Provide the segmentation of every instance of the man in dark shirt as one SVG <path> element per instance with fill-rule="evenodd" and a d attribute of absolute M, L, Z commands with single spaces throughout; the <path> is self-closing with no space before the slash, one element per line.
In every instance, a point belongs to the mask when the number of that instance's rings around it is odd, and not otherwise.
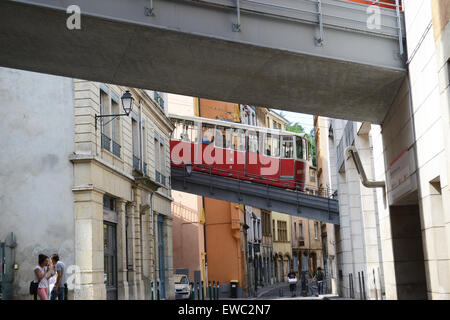
<path fill-rule="evenodd" d="M 318 270 L 316 276 L 317 281 L 318 285 L 318 294 L 323 294 L 323 286 L 324 274 L 321 268 L 322 267 L 318 267 Z"/>

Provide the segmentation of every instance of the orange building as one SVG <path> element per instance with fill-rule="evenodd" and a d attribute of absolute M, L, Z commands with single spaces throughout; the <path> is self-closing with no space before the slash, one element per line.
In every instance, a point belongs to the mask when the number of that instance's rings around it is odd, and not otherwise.
<path fill-rule="evenodd" d="M 220 281 L 222 294 L 226 295 L 229 288 L 230 281 L 235 280 L 239 281 L 238 290 L 238 296 L 247 296 L 247 238 L 246 240 L 244 209 L 242 205 L 237 204 L 204 197 L 205 220 L 206 230 L 205 234 L 206 238 L 206 245 L 208 272 L 208 278 Z M 206 99 L 198 99 L 198 105 L 197 105 L 199 116 L 206 118 L 239 122 L 239 106 L 236 104 Z"/>

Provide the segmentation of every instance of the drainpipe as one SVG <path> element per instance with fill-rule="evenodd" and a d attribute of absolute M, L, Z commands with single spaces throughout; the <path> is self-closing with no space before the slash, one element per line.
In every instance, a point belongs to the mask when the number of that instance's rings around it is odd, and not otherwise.
<path fill-rule="evenodd" d="M 156 284 L 156 261 L 155 256 L 156 246 L 156 242 L 154 230 L 154 221 L 153 200 L 153 192 L 149 193 L 149 200 L 151 219 L 151 235 L 153 242 L 152 258 L 153 262 L 153 284 L 154 284 L 152 289 L 153 291 L 153 296 L 155 300 L 156 298 L 156 289 L 157 291 Z"/>
<path fill-rule="evenodd" d="M 139 153 L 140 159 L 139 168 L 142 173 L 143 173 L 143 139 L 142 135 L 143 130 L 142 121 L 142 99 L 140 99 L 139 102 L 139 146 L 140 148 Z"/>
<path fill-rule="evenodd" d="M 385 188 L 385 181 L 370 181 L 368 180 L 357 150 L 355 146 L 350 146 L 345 149 L 344 154 L 346 158 L 352 157 L 353 160 L 355 164 L 357 170 L 360 176 L 361 181 L 364 186 L 368 188 Z"/>
<path fill-rule="evenodd" d="M 204 221 L 203 225 L 204 239 L 203 238 L 204 244 L 204 251 L 205 269 L 205 273 L 203 276 L 205 280 L 205 285 L 209 280 L 208 275 L 207 248 L 206 228 L 206 214 L 204 198 L 202 195 L 202 212 L 204 215 Z"/>
<path fill-rule="evenodd" d="M 344 154 L 346 158 L 352 157 L 353 160 L 355 164 L 357 170 L 360 176 L 361 182 L 366 188 L 382 188 L 383 190 L 383 198 L 385 209 L 386 207 L 387 197 L 385 185 L 385 181 L 370 181 L 368 180 L 366 175 L 356 147 L 352 146 L 350 146 L 345 149 Z"/>

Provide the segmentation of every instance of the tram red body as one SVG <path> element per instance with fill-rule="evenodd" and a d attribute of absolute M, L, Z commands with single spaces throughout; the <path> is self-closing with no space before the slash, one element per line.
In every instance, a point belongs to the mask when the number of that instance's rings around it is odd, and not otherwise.
<path fill-rule="evenodd" d="M 170 115 L 171 119 L 175 123 L 176 129 L 170 141 L 171 157 L 171 166 L 184 167 L 188 164 L 192 164 L 192 170 L 217 175 L 290 189 L 305 190 L 305 176 L 308 169 L 307 159 L 308 155 L 307 141 L 304 135 L 283 131 L 269 129 L 195 117 L 185 117 Z M 241 130 L 240 142 L 235 143 L 239 146 L 224 147 L 214 139 L 217 135 L 218 127 L 227 129 Z M 210 142 L 205 143 L 202 131 L 206 126 L 215 132 Z M 277 149 L 279 155 L 269 155 L 272 148 L 274 154 Z M 253 144 L 253 151 L 251 145 L 255 140 L 258 144 Z M 272 143 L 269 148 L 268 143 Z M 254 140 L 255 136 L 259 138 Z"/>

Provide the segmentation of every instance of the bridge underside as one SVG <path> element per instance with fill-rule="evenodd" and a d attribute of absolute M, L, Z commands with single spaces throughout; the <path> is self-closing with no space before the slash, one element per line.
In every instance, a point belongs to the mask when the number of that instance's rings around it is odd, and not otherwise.
<path fill-rule="evenodd" d="M 241 32 L 234 32 L 232 26 L 237 21 L 236 11 L 231 0 L 187 1 L 154 1 L 154 16 L 145 16 L 145 8 L 150 1 L 138 0 L 25 0 L 21 1 L 0 1 L 0 65 L 8 67 L 122 85 L 239 103 L 243 103 L 352 120 L 381 123 L 405 75 L 405 66 L 398 56 L 399 46 L 394 16 L 383 16 L 383 23 L 390 24 L 378 33 L 369 32 L 365 26 L 367 14 L 354 9 L 362 6 L 335 0 L 322 0 L 324 11 L 329 10 L 323 25 L 324 42 L 321 47 L 314 39 L 320 36 L 316 15 L 304 13 L 315 8 L 312 1 L 280 0 L 277 5 L 298 6 L 292 11 L 271 8 L 271 1 L 258 0 L 253 2 L 266 2 L 264 7 L 242 1 Z M 66 29 L 67 8 L 71 3 L 81 7 L 81 30 Z M 348 25 L 341 24 L 342 16 L 351 16 L 363 21 L 359 27 L 349 19 Z"/>
<path fill-rule="evenodd" d="M 245 181 L 193 171 L 191 176 L 186 176 L 184 168 L 172 167 L 171 172 L 171 181 L 172 189 L 199 195 L 220 200 L 248 205 L 263 209 L 274 211 L 334 224 L 339 224 L 339 208 L 337 200 L 302 193 L 275 187 L 268 187 L 264 185 Z"/>

